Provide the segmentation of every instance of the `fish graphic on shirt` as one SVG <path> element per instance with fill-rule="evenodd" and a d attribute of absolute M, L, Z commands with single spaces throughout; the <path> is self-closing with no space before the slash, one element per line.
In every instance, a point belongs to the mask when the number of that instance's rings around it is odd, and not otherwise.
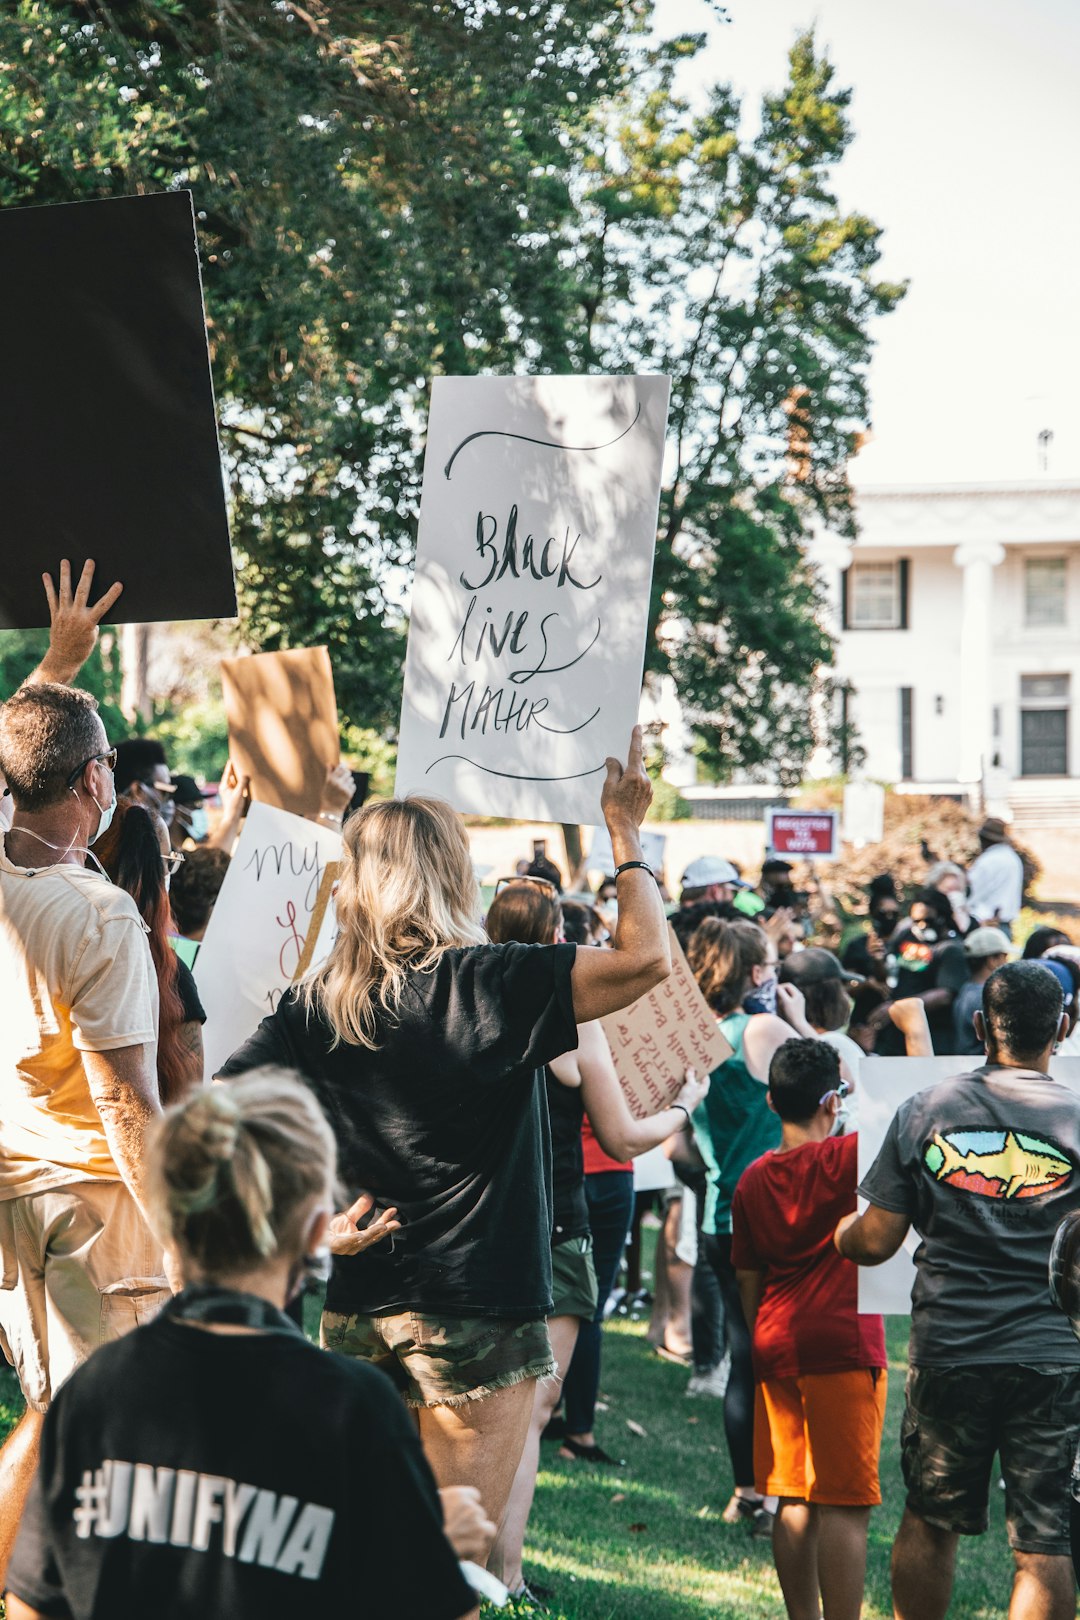
<path fill-rule="evenodd" d="M 1016 1130 L 969 1129 L 935 1133 L 925 1149 L 922 1161 L 937 1181 L 989 1198 L 1010 1200 L 1034 1198 L 1059 1190 L 1073 1174 L 1073 1163 L 1055 1144 Z"/>

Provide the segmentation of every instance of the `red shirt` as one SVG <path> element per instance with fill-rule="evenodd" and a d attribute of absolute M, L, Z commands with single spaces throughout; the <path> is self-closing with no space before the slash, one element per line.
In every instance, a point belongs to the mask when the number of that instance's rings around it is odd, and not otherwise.
<path fill-rule="evenodd" d="M 582 1135 L 584 1174 L 589 1175 L 609 1171 L 629 1171 L 633 1169 L 632 1161 L 618 1162 L 605 1153 L 594 1134 L 587 1114 L 582 1126 Z"/>
<path fill-rule="evenodd" d="M 856 1208 L 857 1134 L 808 1143 L 787 1152 L 769 1152 L 750 1165 L 737 1184 L 732 1207 L 733 1233 L 731 1259 L 735 1270 L 764 1272 L 763 1290 L 753 1333 L 754 1370 L 757 1380 L 886 1367 L 883 1318 L 857 1314 L 857 1267 L 836 1252 L 832 1237 L 838 1221 Z"/>

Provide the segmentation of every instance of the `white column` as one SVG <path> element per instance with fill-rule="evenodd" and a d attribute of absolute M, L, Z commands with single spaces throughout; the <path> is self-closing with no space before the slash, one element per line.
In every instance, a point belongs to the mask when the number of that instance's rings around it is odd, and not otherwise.
<path fill-rule="evenodd" d="M 981 788 L 985 769 L 989 766 L 993 752 L 991 668 L 993 584 L 993 569 L 1005 559 L 1005 548 L 996 542 L 967 542 L 956 549 L 953 562 L 963 570 L 962 615 L 960 642 L 960 731 L 958 763 L 958 780 Z"/>
<path fill-rule="evenodd" d="M 852 541 L 825 530 L 818 530 L 811 538 L 806 549 L 807 559 L 819 570 L 827 605 L 828 629 L 838 639 L 842 631 L 841 598 L 841 576 L 851 565 L 853 554 Z M 825 739 L 829 731 L 829 718 L 820 699 L 814 698 L 813 723 L 815 734 L 820 740 L 808 763 L 808 772 L 811 777 L 828 777 L 838 768 L 831 749 Z M 834 667 L 832 674 L 842 676 L 844 671 Z"/>

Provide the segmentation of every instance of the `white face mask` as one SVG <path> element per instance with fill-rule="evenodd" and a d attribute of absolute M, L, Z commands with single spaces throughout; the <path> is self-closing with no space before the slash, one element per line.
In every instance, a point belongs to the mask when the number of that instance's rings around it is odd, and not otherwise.
<path fill-rule="evenodd" d="M 208 814 L 203 806 L 195 806 L 190 809 L 189 814 L 188 835 L 197 843 L 205 840 L 208 835 L 209 829 Z"/>
<path fill-rule="evenodd" d="M 90 842 L 95 842 L 105 834 L 111 824 L 114 817 L 117 805 L 117 797 L 114 782 L 111 803 L 104 809 L 94 797 L 93 801 L 100 812 L 100 819 L 97 830 Z"/>

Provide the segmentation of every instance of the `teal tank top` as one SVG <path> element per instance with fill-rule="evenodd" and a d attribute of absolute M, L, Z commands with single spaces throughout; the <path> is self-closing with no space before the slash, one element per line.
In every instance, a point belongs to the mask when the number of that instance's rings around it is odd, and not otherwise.
<path fill-rule="evenodd" d="M 781 1121 L 768 1107 L 766 1085 L 751 1076 L 743 1054 L 743 1040 L 751 1015 L 739 1012 L 719 1020 L 719 1027 L 733 1049 L 732 1056 L 711 1072 L 709 1093 L 693 1116 L 694 1135 L 706 1166 L 707 1184 L 703 1229 L 707 1234 L 720 1235 L 731 1233 L 731 1205 L 738 1179 L 751 1162 L 781 1145 Z"/>

